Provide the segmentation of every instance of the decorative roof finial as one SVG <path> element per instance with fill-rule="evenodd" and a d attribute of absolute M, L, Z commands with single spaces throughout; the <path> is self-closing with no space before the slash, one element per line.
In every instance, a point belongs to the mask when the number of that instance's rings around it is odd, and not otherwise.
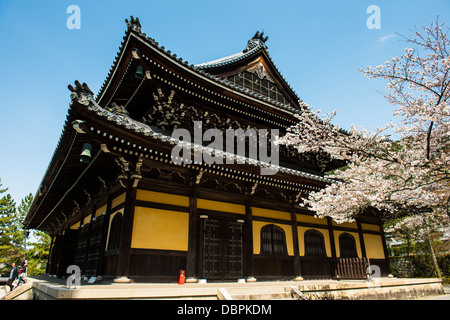
<path fill-rule="evenodd" d="M 120 106 L 115 103 L 117 102 L 113 102 L 111 105 L 111 106 L 105 108 L 106 110 L 111 112 L 112 113 L 116 115 L 126 117 L 124 116 L 129 116 L 129 114 L 127 110 L 126 110 L 124 106 L 120 105 Z"/>
<path fill-rule="evenodd" d="M 247 46 L 243 51 L 244 53 L 251 50 L 256 47 L 259 46 L 266 48 L 265 42 L 267 41 L 269 37 L 268 36 L 264 37 L 264 31 L 261 32 L 257 31 L 253 37 L 247 42 Z"/>
<path fill-rule="evenodd" d="M 70 96 L 72 101 L 71 104 L 75 101 L 86 106 L 87 106 L 94 100 L 93 97 L 94 94 L 90 89 L 86 83 L 81 84 L 78 80 L 75 80 L 75 87 L 69 84 L 68 89 L 72 92 Z"/>
<path fill-rule="evenodd" d="M 131 20 L 125 19 L 125 21 L 127 25 L 128 30 L 130 30 L 130 29 L 139 33 L 141 33 L 141 25 L 138 17 L 134 18 L 135 17 L 131 16 L 130 19 Z"/>
<path fill-rule="evenodd" d="M 261 40 L 264 44 L 268 39 L 269 38 L 268 36 L 264 37 L 264 31 L 261 32 L 261 34 L 258 30 L 253 37 L 252 39 L 256 40 L 257 39 Z"/>

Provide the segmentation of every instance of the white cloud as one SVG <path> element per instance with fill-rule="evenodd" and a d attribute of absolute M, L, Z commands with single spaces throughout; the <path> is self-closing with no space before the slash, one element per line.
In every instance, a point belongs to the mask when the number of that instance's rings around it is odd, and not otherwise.
<path fill-rule="evenodd" d="M 377 40 L 378 44 L 381 44 L 379 45 L 384 46 L 387 41 L 391 39 L 396 37 L 395 34 L 389 34 L 391 35 L 384 36 Z"/>

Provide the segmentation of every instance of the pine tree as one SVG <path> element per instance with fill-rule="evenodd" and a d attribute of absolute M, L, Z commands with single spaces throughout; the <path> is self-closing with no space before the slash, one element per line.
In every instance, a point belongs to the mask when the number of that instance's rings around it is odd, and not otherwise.
<path fill-rule="evenodd" d="M 28 251 L 27 250 L 28 264 L 28 275 L 34 276 L 41 275 L 45 274 L 46 266 L 47 261 L 50 248 L 51 239 L 49 235 L 42 231 L 34 230 L 32 238 L 36 240 L 35 242 L 32 242 L 27 245 Z"/>
<path fill-rule="evenodd" d="M 51 238 L 49 235 L 42 231 L 37 230 L 33 230 L 30 239 L 26 246 L 27 247 L 27 251 L 28 267 L 27 271 L 28 275 L 34 276 L 41 275 L 45 274 L 46 266 L 47 261 L 50 248 Z M 18 210 L 20 213 L 20 217 L 21 221 L 23 221 L 33 200 L 32 194 L 28 194 L 22 201 L 21 206 L 19 206 Z M 28 232 L 24 230 L 25 233 Z"/>
<path fill-rule="evenodd" d="M 37 230 L 31 231 L 32 235 L 29 237 L 30 232 L 24 229 L 23 222 L 29 209 L 33 200 L 33 196 L 31 193 L 21 200 L 20 206 L 16 206 L 16 202 L 12 199 L 11 194 L 1 195 L 7 192 L 8 188 L 2 189 L 0 184 L 0 276 L 7 276 L 11 266 L 14 261 L 18 266 L 24 259 L 28 260 L 28 275 L 40 275 L 44 274 L 50 246 L 50 236 L 43 232 Z"/>
<path fill-rule="evenodd" d="M 19 234 L 19 226 L 17 225 L 16 204 L 9 193 L 0 197 L 0 274 L 5 275 L 13 262 L 19 262 L 21 255 L 23 255 L 23 249 L 20 245 Z M 0 195 L 4 194 L 9 189 L 0 189 Z M 0 187 L 2 186 L 0 182 Z"/>

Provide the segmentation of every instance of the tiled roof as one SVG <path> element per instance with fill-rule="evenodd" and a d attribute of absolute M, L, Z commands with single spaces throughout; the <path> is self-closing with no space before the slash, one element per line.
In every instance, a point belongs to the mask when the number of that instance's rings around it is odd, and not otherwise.
<path fill-rule="evenodd" d="M 253 55 L 255 53 L 261 49 L 261 47 L 256 47 L 251 50 L 244 53 L 243 51 L 237 53 L 232 55 L 211 61 L 195 65 L 196 68 L 201 69 L 211 69 L 216 67 L 220 67 L 233 64 Z"/>
<path fill-rule="evenodd" d="M 99 101 L 106 90 L 107 86 L 115 72 L 127 43 L 130 35 L 133 34 L 139 39 L 165 55 L 169 59 L 173 59 L 176 63 L 180 63 L 194 72 L 195 72 L 231 89 L 265 102 L 289 112 L 295 114 L 301 111 L 297 108 L 281 103 L 263 95 L 251 91 L 238 85 L 236 85 L 226 80 L 211 74 L 206 71 L 209 68 L 225 64 L 233 64 L 241 60 L 251 56 L 263 49 L 280 76 L 299 101 L 298 96 L 283 77 L 276 67 L 268 52 L 267 48 L 262 41 L 255 41 L 251 47 L 247 46 L 248 51 L 244 50 L 243 52 L 235 54 L 231 56 L 223 58 L 203 64 L 196 65 L 190 64 L 185 60 L 167 50 L 152 38 L 141 32 L 140 22 L 132 19 L 132 24 L 127 20 L 127 29 L 118 52 L 105 80 L 95 100 Z"/>

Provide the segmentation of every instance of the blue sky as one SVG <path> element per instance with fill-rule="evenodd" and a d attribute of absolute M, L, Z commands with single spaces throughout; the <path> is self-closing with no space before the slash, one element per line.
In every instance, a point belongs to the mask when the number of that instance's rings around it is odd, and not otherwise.
<path fill-rule="evenodd" d="M 377 91 L 384 91 L 384 81 L 366 79 L 357 69 L 381 64 L 382 60 L 401 55 L 406 45 L 399 35 L 410 35 L 414 27 L 428 26 L 439 14 L 439 21 L 448 23 L 450 15 L 450 0 L 406 1 L 357 0 L 335 1 L 251 1 L 237 0 L 217 1 L 110 1 L 44 0 L 38 1 L 0 0 L 0 176 L 1 182 L 18 202 L 27 194 L 36 192 L 61 134 L 70 101 L 67 85 L 77 80 L 87 83 L 94 92 L 98 92 L 115 57 L 126 28 L 124 20 L 132 15 L 139 17 L 144 32 L 174 53 L 193 64 L 209 61 L 238 52 L 244 49 L 249 38 L 258 30 L 263 30 L 269 37 L 267 44 L 272 58 L 284 77 L 305 102 L 324 111 L 339 110 L 334 122 L 347 130 L 353 124 L 372 130 L 392 120 L 392 108 Z M 70 15 L 66 11 L 71 4 L 79 6 L 81 13 L 81 30 L 70 30 L 65 23 Z M 381 29 L 367 29 L 366 22 L 370 15 L 366 11 L 368 5 L 377 5 L 381 12 Z"/>

